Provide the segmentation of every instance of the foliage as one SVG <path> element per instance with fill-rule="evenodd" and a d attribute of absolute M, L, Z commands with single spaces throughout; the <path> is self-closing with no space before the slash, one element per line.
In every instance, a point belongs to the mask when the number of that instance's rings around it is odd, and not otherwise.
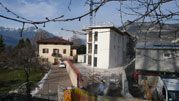
<path fill-rule="evenodd" d="M 80 46 L 77 50 L 77 54 L 85 54 L 86 52 L 86 46 L 84 45 L 80 45 Z"/>
<path fill-rule="evenodd" d="M 24 42 L 24 45 L 27 47 L 31 47 L 31 43 L 29 39 L 30 38 L 26 38 Z"/>
<path fill-rule="evenodd" d="M 0 53 L 4 51 L 5 50 L 5 46 L 2 34 L 0 37 Z"/>
<path fill-rule="evenodd" d="M 25 44 L 24 39 L 20 39 L 18 43 L 15 47 L 18 49 L 25 47 L 24 46 L 24 42 Z"/>
<path fill-rule="evenodd" d="M 25 75 L 26 75 L 24 71 L 25 70 L 19 69 L 11 69 L 13 70 L 5 69 L 1 69 L 0 72 L 0 93 L 8 93 L 8 91 L 16 89 L 22 84 L 25 82 Z M 34 83 L 38 82 L 42 77 L 43 75 L 40 69 L 39 69 L 36 71 L 31 70 L 29 79 Z"/>
<path fill-rule="evenodd" d="M 0 61 L 2 60 L 5 65 L 6 66 L 2 66 L 0 73 L 0 83 L 1 89 L 0 87 L 0 92 L 6 92 L 12 89 L 14 89 L 26 82 L 26 94 L 30 97 L 31 81 L 35 83 L 40 80 L 44 73 L 43 74 L 44 70 L 43 67 L 40 63 L 38 58 L 36 57 L 35 50 L 32 46 L 30 41 L 28 38 L 24 40 L 22 39 L 20 39 L 18 44 L 17 44 L 15 48 L 9 47 L 7 47 L 6 51 L 2 54 L 0 54 Z M 8 70 L 3 70 L 6 69 Z"/>
<path fill-rule="evenodd" d="M 85 45 L 75 46 L 73 44 L 72 48 L 77 49 L 77 54 L 86 54 L 86 46 Z"/>

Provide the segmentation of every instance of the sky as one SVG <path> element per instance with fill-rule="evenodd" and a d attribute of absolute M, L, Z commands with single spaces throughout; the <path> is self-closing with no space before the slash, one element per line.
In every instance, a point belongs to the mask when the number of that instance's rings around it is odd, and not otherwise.
<path fill-rule="evenodd" d="M 0 0 L 4 5 L 14 12 L 21 16 L 29 19 L 35 21 L 43 21 L 47 17 L 50 19 L 59 16 L 64 15 L 63 19 L 68 18 L 76 17 L 88 12 L 89 8 L 89 5 L 85 5 L 85 0 L 72 0 L 71 7 L 70 5 L 71 11 L 69 11 L 68 7 L 70 0 Z M 88 26 L 89 26 L 89 16 L 87 16 L 78 21 L 78 20 L 66 22 L 51 22 L 46 24 L 46 27 L 43 27 L 43 25 L 38 25 L 38 27 L 46 30 L 51 33 L 58 36 L 62 36 L 66 39 L 69 39 L 73 34 L 69 32 L 63 31 L 62 32 L 61 28 L 73 30 L 82 31 L 82 29 Z M 100 8 L 93 19 L 94 22 L 98 24 L 111 22 L 113 24 L 118 27 L 121 26 L 120 12 L 116 9 L 120 9 L 120 2 L 109 2 Z M 22 27 L 22 23 L 11 21 L 1 18 L 0 19 L 0 26 L 3 26 L 13 28 L 20 28 Z M 0 8 L 0 14 L 10 17 L 16 18 L 15 17 L 15 16 L 7 12 L 1 6 Z M 166 5 L 164 5 L 164 9 L 167 9 L 176 10 L 176 7 L 174 2 Z M 128 20 L 132 20 L 136 18 L 135 16 L 124 16 L 123 19 L 124 22 Z M 131 2 L 125 2 L 123 3 L 128 3 L 129 5 L 133 5 L 129 3 Z M 28 27 L 33 25 L 25 25 L 25 27 Z M 80 36 L 81 38 L 85 38 L 85 36 Z M 179 4 L 179 0 L 175 0 L 178 2 Z"/>

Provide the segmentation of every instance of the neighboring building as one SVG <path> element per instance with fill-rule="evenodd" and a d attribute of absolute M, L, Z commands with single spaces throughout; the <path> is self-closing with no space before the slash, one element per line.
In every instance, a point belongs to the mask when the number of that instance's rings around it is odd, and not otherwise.
<path fill-rule="evenodd" d="M 83 54 L 81 54 L 77 56 L 77 62 L 80 63 L 85 63 L 86 57 L 85 56 L 87 55 Z"/>
<path fill-rule="evenodd" d="M 86 64 L 90 65 L 91 67 L 95 67 L 103 69 L 107 69 L 119 66 L 121 66 L 128 62 L 127 49 L 128 51 L 127 46 L 129 42 L 130 35 L 127 33 L 126 32 L 124 33 L 119 30 L 113 26 L 92 26 L 82 30 L 87 33 L 86 40 L 87 40 L 86 47 Z"/>
<path fill-rule="evenodd" d="M 135 67 L 136 71 L 145 72 L 149 73 L 150 72 L 155 72 L 172 73 L 179 73 L 179 43 L 172 44 L 172 43 L 159 43 L 157 44 L 151 44 L 144 46 L 144 45 L 136 47 L 136 58 Z"/>
<path fill-rule="evenodd" d="M 68 58 L 72 55 L 71 52 L 71 48 L 72 42 L 69 41 L 64 39 L 61 37 L 54 37 L 50 38 L 37 41 L 39 48 L 39 55 L 42 59 L 42 61 L 47 62 L 54 63 L 58 63 L 60 59 L 63 59 Z"/>

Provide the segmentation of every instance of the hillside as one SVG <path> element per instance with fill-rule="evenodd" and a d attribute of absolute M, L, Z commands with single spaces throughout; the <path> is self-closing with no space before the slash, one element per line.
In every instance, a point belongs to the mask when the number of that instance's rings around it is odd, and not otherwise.
<path fill-rule="evenodd" d="M 4 40 L 6 45 L 15 46 L 20 38 L 20 34 L 21 28 L 9 28 L 1 26 L 0 27 L 0 35 L 3 35 Z M 36 32 L 41 31 L 45 31 L 42 29 L 37 29 L 33 27 L 28 27 L 24 29 L 23 33 L 23 37 L 24 39 L 27 38 L 31 39 L 35 36 Z M 53 34 L 48 32 L 48 33 L 50 37 L 55 36 Z"/>
<path fill-rule="evenodd" d="M 129 32 L 129 33 L 138 37 L 138 43 L 142 43 L 145 42 L 146 39 L 147 43 L 157 43 L 159 42 L 164 43 L 168 43 L 172 41 L 173 40 L 175 40 L 175 38 L 179 38 L 179 31 L 177 32 L 176 33 L 177 28 L 179 25 L 179 24 L 165 24 L 162 29 L 161 31 L 161 35 L 159 38 L 160 26 L 158 25 L 152 25 L 151 23 L 147 22 L 146 22 L 142 24 L 141 22 L 138 22 L 134 23 L 126 27 L 127 32 Z"/>

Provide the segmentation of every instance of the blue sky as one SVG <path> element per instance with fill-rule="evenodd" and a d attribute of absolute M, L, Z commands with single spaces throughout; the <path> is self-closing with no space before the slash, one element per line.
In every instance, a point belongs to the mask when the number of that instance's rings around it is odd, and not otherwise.
<path fill-rule="evenodd" d="M 68 5 L 70 0 L 0 0 L 1 2 L 11 10 L 19 15 L 32 20 L 37 21 L 45 20 L 45 17 L 53 18 L 61 15 L 65 15 L 64 19 L 65 18 L 69 18 L 79 16 L 87 12 L 88 12 L 89 7 L 87 4 L 85 7 L 85 0 L 72 0 L 71 9 L 71 11 L 68 10 Z M 79 31 L 83 28 L 89 25 L 89 16 L 86 17 L 81 19 L 81 21 L 60 22 L 52 23 L 54 22 L 48 23 L 47 23 L 45 28 L 43 28 L 41 24 L 39 27 L 44 29 L 58 36 L 62 36 L 67 39 L 71 37 L 72 33 L 59 30 L 62 28 L 75 30 Z M 111 22 L 116 26 L 121 26 L 120 12 L 116 10 L 120 8 L 120 3 L 118 2 L 109 2 L 99 9 L 94 20 L 96 23 L 107 22 Z M 0 26 L 2 26 L 14 28 L 18 28 L 22 27 L 22 24 L 20 23 L 15 22 L 0 18 Z M 177 9 L 174 2 L 164 5 L 163 9 L 177 10 L 175 9 Z M 11 14 L 7 13 L 4 9 L 0 7 L 0 14 L 11 17 L 15 17 Z M 128 20 L 132 20 L 136 18 L 135 16 L 124 16 L 123 18 L 124 22 Z M 133 5 L 129 3 L 131 2 L 123 2 L 128 4 L 129 5 Z M 26 25 L 26 27 L 31 26 L 33 25 Z M 176 0 L 178 4 L 179 2 L 178 0 L 177 0 Z"/>

